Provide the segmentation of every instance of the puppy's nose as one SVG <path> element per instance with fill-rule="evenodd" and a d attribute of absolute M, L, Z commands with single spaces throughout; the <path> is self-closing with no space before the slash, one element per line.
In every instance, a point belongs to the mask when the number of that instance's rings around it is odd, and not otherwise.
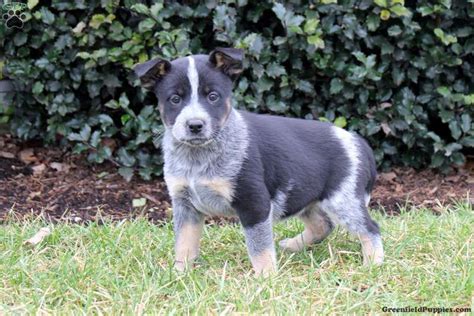
<path fill-rule="evenodd" d="M 191 119 L 193 120 L 188 120 L 187 123 L 188 128 L 192 134 L 197 134 L 201 132 L 204 125 L 204 123 L 202 120 L 196 119 Z"/>

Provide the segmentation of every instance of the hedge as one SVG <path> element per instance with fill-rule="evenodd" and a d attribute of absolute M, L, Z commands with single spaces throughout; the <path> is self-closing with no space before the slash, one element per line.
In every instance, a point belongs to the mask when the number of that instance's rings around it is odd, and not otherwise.
<path fill-rule="evenodd" d="M 462 165 L 473 146 L 474 60 L 474 1 L 415 1 L 405 4 L 403 0 L 335 0 L 274 2 L 270 1 L 206 1 L 200 4 L 169 2 L 99 0 L 93 1 L 47 1 L 29 0 L 25 25 L 21 30 L 1 27 L 0 35 L 6 73 L 20 92 L 11 95 L 7 107 L 0 114 L 0 120 L 8 121 L 14 134 L 24 139 L 41 138 L 48 143 L 71 146 L 76 153 L 87 153 L 89 161 L 97 164 L 109 159 L 120 167 L 119 172 L 128 179 L 137 174 L 146 179 L 162 173 L 159 139 L 163 130 L 154 96 L 141 88 L 131 69 L 134 64 L 159 56 L 170 59 L 193 53 L 207 53 L 217 46 L 234 46 L 246 50 L 245 70 L 235 87 L 235 107 L 264 113 L 332 121 L 337 125 L 358 132 L 367 138 L 373 147 L 380 168 L 392 165 L 407 165 L 419 168 L 427 166 L 447 171 L 454 165 Z"/>

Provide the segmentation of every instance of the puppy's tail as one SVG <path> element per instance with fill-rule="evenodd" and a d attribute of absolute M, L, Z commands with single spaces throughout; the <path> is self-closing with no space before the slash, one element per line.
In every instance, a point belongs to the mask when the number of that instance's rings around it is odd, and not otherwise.
<path fill-rule="evenodd" d="M 364 153 L 366 157 L 365 158 L 367 162 L 367 167 L 369 172 L 369 176 L 367 180 L 367 184 L 365 188 L 367 194 L 370 194 L 375 184 L 376 179 L 377 175 L 377 170 L 376 163 L 373 151 L 372 149 L 364 138 L 360 137 L 359 137 L 361 145 L 363 148 L 363 153 Z"/>
<path fill-rule="evenodd" d="M 366 187 L 366 192 L 369 194 L 372 190 L 375 184 L 376 179 L 377 175 L 377 172 L 375 158 L 373 154 L 372 149 L 370 152 L 371 154 L 369 155 L 370 173 L 370 177 L 368 183 Z"/>

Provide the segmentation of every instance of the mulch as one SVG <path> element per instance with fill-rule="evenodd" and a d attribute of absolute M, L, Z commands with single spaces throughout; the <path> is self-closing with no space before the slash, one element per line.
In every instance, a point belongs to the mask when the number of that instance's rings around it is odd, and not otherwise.
<path fill-rule="evenodd" d="M 116 171 L 116 167 L 109 163 L 98 165 L 89 165 L 84 156 L 73 155 L 63 149 L 42 147 L 40 143 L 22 142 L 7 136 L 0 136 L 0 223 L 9 218 L 23 219 L 41 216 L 51 222 L 64 221 L 83 223 L 94 221 L 131 219 L 137 217 L 147 217 L 151 222 L 162 223 L 170 218 L 170 202 L 163 179 L 146 181 L 135 178 L 130 182 L 126 182 Z M 416 171 L 409 168 L 395 168 L 391 171 L 379 175 L 371 200 L 371 207 L 382 210 L 391 215 L 398 214 L 401 206 L 411 206 L 431 208 L 436 212 L 456 200 L 465 200 L 473 186 L 473 178 L 474 164 L 471 159 L 462 169 L 456 169 L 454 174 L 446 176 L 431 170 Z M 221 223 L 223 219 L 211 219 L 210 223 Z"/>

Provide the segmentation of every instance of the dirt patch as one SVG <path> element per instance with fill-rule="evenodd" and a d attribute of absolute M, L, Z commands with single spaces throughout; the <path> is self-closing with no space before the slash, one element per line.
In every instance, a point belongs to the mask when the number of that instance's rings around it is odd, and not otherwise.
<path fill-rule="evenodd" d="M 135 179 L 128 183 L 116 173 L 116 168 L 111 164 L 96 166 L 86 163 L 85 157 L 75 156 L 56 148 L 45 148 L 37 143 L 20 143 L 9 137 L 0 137 L 0 222 L 9 217 L 16 217 L 20 218 L 40 215 L 51 221 L 60 221 L 85 222 L 105 219 L 119 220 L 143 216 L 154 222 L 162 222 L 170 218 L 170 203 L 164 182 L 160 179 L 146 181 Z M 466 168 L 457 170 L 454 175 L 444 176 L 431 170 L 425 170 L 418 172 L 408 168 L 395 168 L 390 172 L 380 174 L 372 196 L 371 207 L 382 208 L 389 214 L 397 214 L 400 206 L 408 205 L 428 207 L 438 210 L 440 205 L 446 205 L 455 200 L 466 199 L 473 184 L 469 176 L 473 171 L 471 162 Z M 140 199 L 144 206 L 134 207 L 132 202 Z M 223 219 L 211 219 L 210 222 L 221 223 Z"/>
<path fill-rule="evenodd" d="M 159 222 L 168 219 L 170 204 L 165 186 L 162 180 L 148 182 L 137 180 L 126 182 L 116 172 L 116 168 L 110 164 L 95 166 L 87 164 L 85 157 L 75 156 L 55 148 L 36 147 L 32 144 L 20 144 L 9 138 L 4 138 L 5 147 L 0 150 L 14 154 L 12 158 L 1 158 L 0 163 L 0 195 L 0 222 L 8 217 L 25 217 L 41 215 L 51 221 L 65 220 L 75 222 L 80 222 L 105 219 L 119 220 L 139 216 L 146 216 L 150 221 Z M 133 207 L 133 201 L 140 199 L 145 202 L 145 206 Z"/>
<path fill-rule="evenodd" d="M 472 197 L 468 196 L 472 189 L 474 184 L 472 176 L 474 169 L 474 165 L 471 160 L 464 168 L 456 170 L 454 174 L 448 175 L 441 174 L 429 169 L 419 171 L 409 168 L 395 168 L 389 172 L 379 174 L 372 196 L 370 206 L 373 208 L 382 208 L 389 214 L 398 214 L 401 207 L 423 207 L 432 209 L 435 212 L 440 212 L 446 206 L 454 202 L 469 199 L 472 204 Z"/>

